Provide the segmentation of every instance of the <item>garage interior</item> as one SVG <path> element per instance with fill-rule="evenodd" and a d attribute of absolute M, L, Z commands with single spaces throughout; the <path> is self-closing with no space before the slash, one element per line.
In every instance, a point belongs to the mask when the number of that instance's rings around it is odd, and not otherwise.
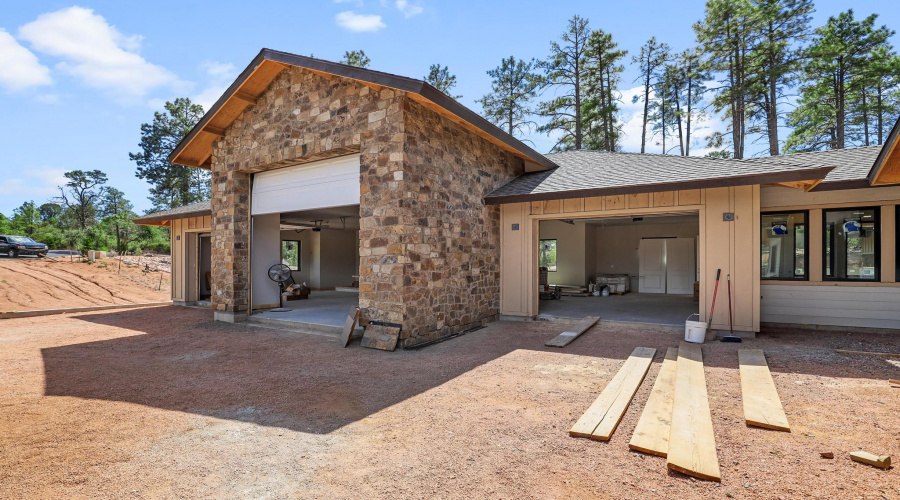
<path fill-rule="evenodd" d="M 698 279 L 699 217 L 697 213 L 634 216 L 591 219 L 544 220 L 539 222 L 539 266 L 548 270 L 539 274 L 539 317 L 546 319 L 598 316 L 605 320 L 672 325 L 682 325 L 689 316 L 698 312 L 698 297 L 695 286 Z M 605 286 L 610 293 L 605 297 L 601 289 Z"/>
<path fill-rule="evenodd" d="M 251 292 L 252 312 L 249 320 L 286 322 L 330 333 L 340 332 L 351 307 L 358 307 L 360 199 L 359 154 L 303 164 L 254 174 L 251 207 Z M 269 277 L 269 270 L 275 264 L 283 264 L 291 268 L 290 278 L 284 285 L 304 285 L 301 291 L 281 297 L 278 283 Z"/>

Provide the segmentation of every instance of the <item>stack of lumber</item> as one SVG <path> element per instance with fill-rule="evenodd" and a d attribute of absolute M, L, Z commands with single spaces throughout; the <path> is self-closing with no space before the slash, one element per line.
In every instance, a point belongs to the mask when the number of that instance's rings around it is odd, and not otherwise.
<path fill-rule="evenodd" d="M 705 378 L 701 347 L 694 343 L 681 342 L 679 348 L 668 348 L 661 367 L 629 443 L 632 450 L 665 457 L 669 468 L 701 479 L 720 481 L 721 477 Z M 656 349 L 638 347 L 632 354 L 596 400 L 570 430 L 570 435 L 602 440 L 609 440 L 649 369 Z M 790 428 L 762 349 L 741 349 L 738 353 L 745 418 L 748 425 L 791 432 Z M 883 466 L 883 457 L 867 458 L 871 464 L 876 458 L 879 466 Z"/>

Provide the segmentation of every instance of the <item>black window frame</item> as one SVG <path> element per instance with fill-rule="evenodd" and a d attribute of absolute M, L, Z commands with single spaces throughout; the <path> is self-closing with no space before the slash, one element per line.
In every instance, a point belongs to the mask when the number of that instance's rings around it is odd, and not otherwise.
<path fill-rule="evenodd" d="M 810 219 L 809 210 L 784 210 L 780 211 L 775 211 L 761 212 L 760 217 L 761 231 L 762 229 L 763 216 L 799 214 L 804 214 L 804 275 L 801 277 L 793 277 L 789 278 L 781 277 L 766 277 L 762 276 L 762 252 L 760 246 L 760 259 L 759 263 L 760 267 L 760 279 L 763 281 L 810 281 Z M 796 238 L 794 238 L 794 251 L 796 251 Z"/>
<path fill-rule="evenodd" d="M 279 248 L 280 254 L 280 262 L 283 263 L 284 261 L 284 248 L 283 244 L 287 241 L 297 243 L 297 269 L 292 269 L 292 272 L 297 272 L 301 271 L 302 261 L 301 252 L 302 244 L 301 240 L 296 239 L 282 238 L 281 243 Z"/>
<path fill-rule="evenodd" d="M 900 282 L 900 205 L 896 205 L 895 208 L 895 275 L 896 273 L 895 280 L 896 282 Z"/>
<path fill-rule="evenodd" d="M 882 263 L 881 258 L 881 236 L 882 230 L 881 221 L 881 206 L 852 206 L 850 207 L 839 207 L 822 209 L 822 238 L 821 242 L 822 260 L 822 280 L 832 282 L 859 282 L 866 283 L 881 282 Z M 829 277 L 826 272 L 828 260 L 831 260 L 831 269 L 835 268 L 834 262 L 835 254 L 833 251 L 829 257 L 826 246 L 829 242 L 827 237 L 828 227 L 827 213 L 832 212 L 840 212 L 855 211 L 872 210 L 874 214 L 875 235 L 874 248 L 875 273 L 873 278 L 845 278 Z M 831 238 L 834 239 L 836 233 L 832 232 Z"/>

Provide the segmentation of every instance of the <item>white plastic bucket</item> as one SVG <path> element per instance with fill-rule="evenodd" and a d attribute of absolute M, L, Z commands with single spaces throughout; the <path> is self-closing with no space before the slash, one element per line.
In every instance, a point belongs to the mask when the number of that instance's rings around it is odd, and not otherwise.
<path fill-rule="evenodd" d="M 706 336 L 707 326 L 706 322 L 694 321 L 691 319 L 696 316 L 699 321 L 699 313 L 694 313 L 685 321 L 685 341 L 695 343 L 703 343 Z"/>

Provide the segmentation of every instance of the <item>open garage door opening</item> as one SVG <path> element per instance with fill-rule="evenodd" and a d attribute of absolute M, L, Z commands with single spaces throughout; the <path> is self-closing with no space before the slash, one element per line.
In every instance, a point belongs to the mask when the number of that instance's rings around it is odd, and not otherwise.
<path fill-rule="evenodd" d="M 257 174 L 254 178 L 251 204 L 252 220 L 251 281 L 252 321 L 286 323 L 307 329 L 315 329 L 325 333 L 338 333 L 343 326 L 349 310 L 359 305 L 359 237 L 360 217 L 359 194 L 359 155 L 354 155 Z M 291 270 L 283 286 L 289 290 L 282 293 L 278 283 L 270 278 L 269 271 L 274 264 Z M 289 310 L 272 311 L 276 308 Z"/>
<path fill-rule="evenodd" d="M 697 313 L 699 300 L 698 281 L 699 217 L 697 213 L 682 213 L 587 219 L 544 220 L 539 223 L 538 253 L 539 273 L 539 315 L 545 318 L 581 318 L 587 316 L 599 316 L 605 320 L 680 325 L 692 314 Z"/>

